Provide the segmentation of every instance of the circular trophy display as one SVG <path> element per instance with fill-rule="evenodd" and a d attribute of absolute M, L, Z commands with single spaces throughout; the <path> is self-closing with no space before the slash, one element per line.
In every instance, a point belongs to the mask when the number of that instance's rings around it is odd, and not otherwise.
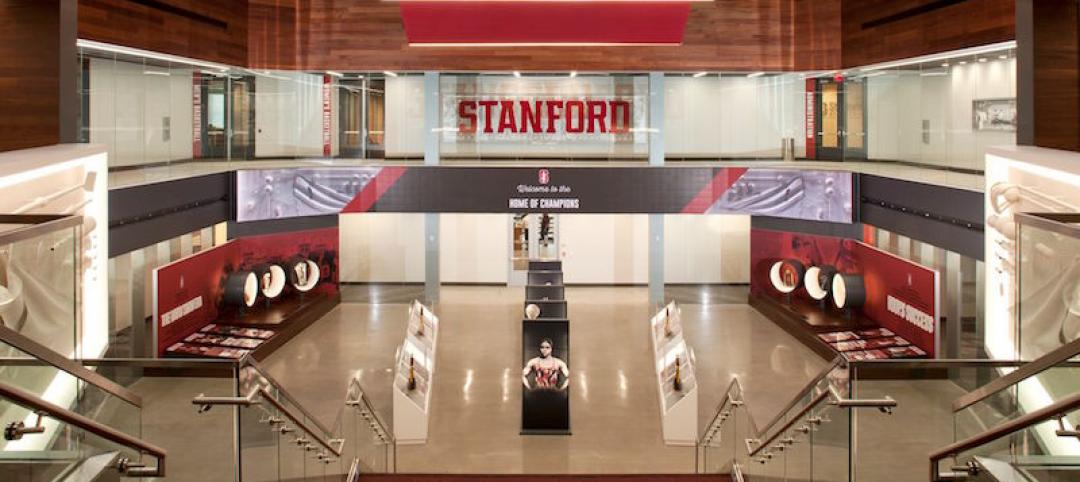
<path fill-rule="evenodd" d="M 814 266 L 807 269 L 804 278 L 804 283 L 807 293 L 815 300 L 823 300 L 828 297 L 832 286 L 832 279 L 836 273 L 836 269 L 830 266 Z"/>
<path fill-rule="evenodd" d="M 257 298 L 259 291 L 259 283 L 258 278 L 254 272 L 248 271 L 238 271 L 230 274 L 226 280 L 224 294 L 224 301 L 231 305 L 249 307 L 253 306 Z"/>
<path fill-rule="evenodd" d="M 775 262 L 770 269 L 770 281 L 774 288 L 781 293 L 788 294 L 796 290 L 802 282 L 803 275 L 805 270 L 801 262 L 790 259 Z"/>
<path fill-rule="evenodd" d="M 860 307 L 866 302 L 866 291 L 863 277 L 859 275 L 838 274 L 833 277 L 832 284 L 832 295 L 836 308 L 850 308 Z"/>
<path fill-rule="evenodd" d="M 311 260 L 299 256 L 291 259 L 286 266 L 287 275 L 290 283 L 296 290 L 302 293 L 307 292 L 314 288 L 320 279 L 320 270 L 318 264 Z"/>
<path fill-rule="evenodd" d="M 262 295 L 269 299 L 277 298 L 282 292 L 287 282 L 287 277 L 284 268 L 277 264 L 261 264 L 254 267 L 253 270 L 259 280 L 260 291 Z"/>

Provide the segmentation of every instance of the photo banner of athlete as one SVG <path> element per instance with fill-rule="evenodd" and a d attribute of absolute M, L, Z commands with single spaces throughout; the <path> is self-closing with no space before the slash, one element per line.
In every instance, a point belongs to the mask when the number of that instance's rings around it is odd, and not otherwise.
<path fill-rule="evenodd" d="M 853 173 L 840 171 L 767 169 L 738 167 L 693 168 L 633 168 L 415 167 L 386 166 L 378 167 L 264 169 L 237 171 L 237 218 L 240 222 L 342 213 L 389 212 L 438 213 L 518 213 L 535 212 L 568 213 L 715 214 L 746 214 L 842 223 L 853 222 Z"/>

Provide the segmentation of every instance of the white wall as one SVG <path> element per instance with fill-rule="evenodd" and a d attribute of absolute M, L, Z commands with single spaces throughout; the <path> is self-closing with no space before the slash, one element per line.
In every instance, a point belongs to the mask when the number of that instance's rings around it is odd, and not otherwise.
<path fill-rule="evenodd" d="M 91 58 L 89 68 L 90 143 L 104 144 L 108 147 L 109 166 L 126 166 L 192 158 L 192 73 L 191 69 L 144 66 L 140 64 Z M 165 140 L 163 118 L 170 119 L 169 140 Z"/>
<path fill-rule="evenodd" d="M 384 213 L 339 214 L 340 270 L 340 281 L 345 282 L 370 282 L 374 283 L 423 282 L 425 266 L 424 251 L 424 214 Z"/>
<path fill-rule="evenodd" d="M 423 76 L 400 76 L 386 78 L 385 85 L 385 156 L 390 157 L 423 157 L 424 133 Z"/>
<path fill-rule="evenodd" d="M 563 258 L 564 282 L 568 284 L 648 284 L 648 215 L 601 215 L 579 214 L 575 215 L 562 215 L 558 216 L 559 243 Z"/>
<path fill-rule="evenodd" d="M 705 283 L 749 283 L 750 216 L 742 215 L 664 215 L 664 253 L 665 257 L 664 274 L 665 282 L 690 284 Z"/>
<path fill-rule="evenodd" d="M 275 72 L 269 75 L 257 75 L 255 91 L 255 157 L 323 156 L 322 125 L 322 75 L 291 72 Z M 331 119 L 335 119 L 336 103 L 331 101 Z M 337 129 L 331 128 L 332 135 Z M 330 144 L 335 147 L 336 142 Z"/>
<path fill-rule="evenodd" d="M 972 103 L 974 99 L 1016 98 L 1015 58 L 1004 60 L 996 59 L 985 62 L 972 62 L 965 65 L 956 64 L 936 72 L 948 72 L 948 75 L 924 75 L 917 71 L 896 71 L 867 78 L 867 106 L 868 154 L 871 159 L 907 160 L 930 164 L 981 170 L 986 146 L 1015 144 L 1015 132 L 977 131 L 972 128 Z M 922 120 L 930 121 L 929 138 L 924 142 Z"/>
<path fill-rule="evenodd" d="M 699 78 L 670 76 L 665 78 L 664 134 L 666 154 L 670 157 L 736 157 L 779 156 L 782 137 L 795 138 L 797 155 L 803 151 L 805 142 L 804 81 L 794 75 L 766 76 L 751 78 L 743 76 L 718 77 L 714 74 Z"/>
<path fill-rule="evenodd" d="M 560 251 L 563 257 L 565 282 L 583 284 L 648 284 L 648 215 L 561 214 L 557 221 Z M 665 219 L 665 283 L 749 283 L 749 239 L 750 217 L 738 215 L 667 215 Z M 342 282 L 424 282 L 424 214 L 373 213 L 339 215 Z M 507 283 L 511 227 L 508 214 L 442 214 L 440 220 L 440 276 L 443 283 Z"/>
<path fill-rule="evenodd" d="M 509 214 L 441 214 L 440 219 L 440 271 L 441 281 L 445 283 L 494 283 L 505 284 L 508 280 L 508 267 L 510 256 L 510 243 L 511 227 Z"/>

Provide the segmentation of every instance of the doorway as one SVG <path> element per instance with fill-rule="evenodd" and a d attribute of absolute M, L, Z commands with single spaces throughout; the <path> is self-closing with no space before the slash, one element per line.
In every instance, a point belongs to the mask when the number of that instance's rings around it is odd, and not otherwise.
<path fill-rule="evenodd" d="M 511 222 L 511 253 L 509 281 L 511 285 L 525 285 L 529 260 L 559 260 L 558 216 L 546 213 L 538 213 L 526 214 L 513 214 Z"/>
<path fill-rule="evenodd" d="M 815 133 L 816 159 L 847 160 L 866 159 L 867 155 L 866 98 L 866 83 L 861 79 L 817 79 L 815 83 L 815 114 L 820 126 Z"/>

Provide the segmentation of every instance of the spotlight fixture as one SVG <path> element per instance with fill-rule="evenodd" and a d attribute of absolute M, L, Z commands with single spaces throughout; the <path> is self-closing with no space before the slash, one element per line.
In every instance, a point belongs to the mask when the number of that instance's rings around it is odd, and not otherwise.
<path fill-rule="evenodd" d="M 832 278 L 836 275 L 837 270 L 831 266 L 813 266 L 806 270 L 804 278 L 804 283 L 807 293 L 815 300 L 823 300 L 829 295 L 832 285 Z"/>
<path fill-rule="evenodd" d="M 838 274 L 832 277 L 832 295 L 835 306 L 840 309 L 861 307 L 866 302 L 866 291 L 863 277 L 859 275 L 850 275 Z"/>
<path fill-rule="evenodd" d="M 224 292 L 224 299 L 228 304 L 237 306 L 250 307 L 254 305 L 259 292 L 259 286 L 256 274 L 250 271 L 238 271 L 229 275 L 226 280 Z"/>
<path fill-rule="evenodd" d="M 774 288 L 785 295 L 791 293 L 797 289 L 801 283 L 805 270 L 803 264 L 796 260 L 789 259 L 775 262 L 770 269 L 770 280 Z"/>

